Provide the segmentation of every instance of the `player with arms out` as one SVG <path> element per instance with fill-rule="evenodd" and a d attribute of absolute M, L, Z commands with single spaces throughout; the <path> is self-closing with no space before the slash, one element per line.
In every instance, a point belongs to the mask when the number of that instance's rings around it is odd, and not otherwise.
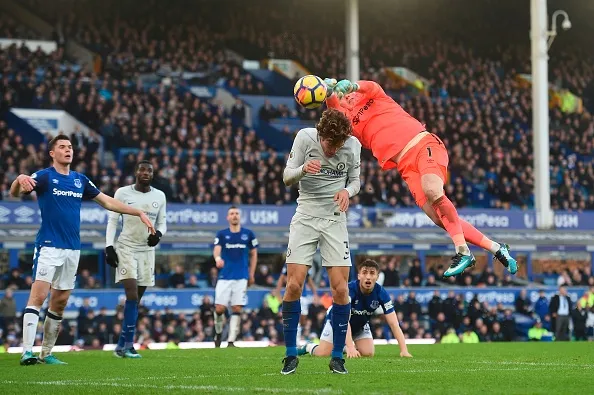
<path fill-rule="evenodd" d="M 346 341 L 346 353 L 348 358 L 367 357 L 372 357 L 375 351 L 372 334 L 369 324 L 371 318 L 379 307 L 381 307 L 386 320 L 399 345 L 401 357 L 412 357 L 407 348 L 405 339 L 394 310 L 393 303 L 385 289 L 380 285 L 376 283 L 380 272 L 378 263 L 368 258 L 358 266 L 358 280 L 349 283 L 349 295 L 351 302 L 351 314 Z M 333 348 L 333 331 L 331 307 L 328 311 L 319 346 L 309 343 L 299 348 L 298 352 L 301 356 L 307 353 L 313 356 L 329 356 Z"/>
<path fill-rule="evenodd" d="M 66 364 L 50 353 L 57 339 L 64 310 L 71 292 L 74 288 L 80 253 L 80 214 L 82 200 L 93 200 L 108 210 L 139 217 L 150 233 L 155 234 L 151 221 L 142 211 L 124 204 L 100 192 L 85 175 L 70 170 L 73 156 L 73 148 L 69 137 L 65 135 L 57 135 L 48 144 L 52 166 L 37 172 L 31 176 L 20 174 L 12 184 L 10 190 L 11 195 L 15 197 L 36 191 L 42 222 L 35 241 L 33 272 L 33 284 L 23 316 L 23 353 L 20 360 L 20 365 L 32 365 L 39 362 L 49 364 Z M 48 309 L 44 324 L 44 332 L 41 353 L 38 358 L 33 355 L 32 351 L 39 319 L 39 312 L 51 288 L 51 293 Z"/>
<path fill-rule="evenodd" d="M 234 347 L 234 343 L 240 330 L 240 314 L 247 301 L 247 286 L 254 284 L 254 279 L 257 262 L 257 253 L 258 241 L 254 233 L 250 229 L 244 228 L 240 225 L 240 212 L 237 207 L 231 206 L 227 214 L 228 228 L 217 232 L 214 242 L 213 254 L 216 266 L 219 270 L 218 280 L 215 289 L 215 347 L 219 348 L 221 344 L 225 312 L 228 306 L 231 305 L 231 316 L 229 326 L 228 347 Z"/>
<path fill-rule="evenodd" d="M 397 169 L 408 186 L 416 203 L 431 219 L 434 223 L 447 231 L 456 248 L 456 254 L 452 259 L 452 265 L 444 272 L 445 277 L 456 276 L 475 264 L 475 259 L 468 246 L 467 242 L 489 251 L 514 275 L 517 271 L 517 261 L 509 254 L 509 246 L 490 240 L 472 225 L 459 217 L 456 209 L 444 192 L 444 185 L 447 179 L 448 154 L 443 142 L 434 134 L 426 131 L 425 126 L 406 112 L 403 108 L 384 92 L 380 85 L 372 81 L 359 81 L 355 84 L 345 79 L 337 83 L 335 79 L 326 79 L 329 95 L 326 101 L 328 107 L 340 110 L 351 120 L 354 134 L 365 148 L 370 149 L 383 170 Z"/>
<path fill-rule="evenodd" d="M 133 345 L 138 314 L 138 305 L 147 287 L 155 285 L 155 247 L 167 230 L 166 219 L 166 198 L 163 192 L 155 188 L 151 187 L 154 171 L 152 164 L 148 161 L 140 161 L 135 168 L 135 184 L 120 188 L 115 193 L 114 198 L 130 207 L 143 211 L 155 225 L 156 232 L 147 236 L 147 232 L 141 221 L 131 216 L 117 213 L 110 213 L 106 231 L 106 262 L 115 269 L 115 281 L 123 284 L 126 296 L 122 329 L 114 354 L 116 357 L 140 358 Z M 123 219 L 121 232 L 116 242 L 116 234 L 120 215 Z"/>
<path fill-rule="evenodd" d="M 347 284 L 351 265 L 346 216 L 350 198 L 360 191 L 360 156 L 361 144 L 352 135 L 352 127 L 348 119 L 339 111 L 328 109 L 323 114 L 316 128 L 301 129 L 296 136 L 283 175 L 284 183 L 288 186 L 299 183 L 299 194 L 296 212 L 291 222 L 286 261 L 287 269 L 287 282 L 282 307 L 283 328 L 286 346 L 286 355 L 281 373 L 285 375 L 295 372 L 299 361 L 297 357 L 297 332 L 301 309 L 300 301 L 307 272 L 313 261 L 313 257 L 319 245 L 323 265 L 328 272 L 331 291 L 333 298 L 332 319 L 334 347 L 331 354 L 330 368 L 334 373 L 347 374 L 342 357 L 350 311 Z"/>

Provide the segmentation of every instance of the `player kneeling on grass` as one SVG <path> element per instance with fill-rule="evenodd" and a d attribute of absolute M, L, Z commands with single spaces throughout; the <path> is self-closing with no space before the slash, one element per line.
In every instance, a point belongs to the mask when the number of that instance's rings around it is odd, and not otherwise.
<path fill-rule="evenodd" d="M 369 259 L 361 263 L 358 268 L 358 280 L 348 283 L 351 305 L 351 314 L 348 327 L 345 350 L 348 358 L 367 357 L 372 357 L 375 351 L 372 333 L 369 324 L 370 319 L 378 308 L 382 308 L 386 320 L 399 345 L 401 357 L 413 357 L 408 351 L 403 333 L 401 329 L 390 297 L 385 289 L 380 285 L 376 283 L 379 275 L 379 266 L 376 261 Z M 313 356 L 329 356 L 333 348 L 333 336 L 331 306 L 327 314 L 326 320 L 319 345 L 309 343 L 299 348 L 299 356 L 309 353 Z"/>

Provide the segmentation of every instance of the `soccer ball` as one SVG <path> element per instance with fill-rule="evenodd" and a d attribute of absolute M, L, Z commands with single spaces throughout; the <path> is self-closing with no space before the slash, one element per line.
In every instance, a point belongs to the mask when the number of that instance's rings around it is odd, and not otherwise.
<path fill-rule="evenodd" d="M 320 107 L 326 98 L 327 91 L 327 87 L 322 79 L 314 75 L 306 75 L 298 80 L 294 87 L 294 97 L 298 104 L 308 109 L 314 109 Z"/>

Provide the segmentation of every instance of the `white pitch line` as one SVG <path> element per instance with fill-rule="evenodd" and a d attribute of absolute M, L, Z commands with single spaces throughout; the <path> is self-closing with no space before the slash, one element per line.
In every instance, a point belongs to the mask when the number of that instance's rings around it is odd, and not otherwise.
<path fill-rule="evenodd" d="M 431 373 L 454 372 L 480 372 L 503 371 L 534 371 L 543 369 L 547 367 L 543 365 L 538 369 L 525 367 L 495 368 L 471 368 L 449 369 L 438 368 L 430 369 L 400 369 L 396 367 L 392 370 L 367 370 L 363 371 L 359 370 L 349 371 L 349 375 L 366 374 L 400 374 L 411 373 L 415 374 L 420 373 Z M 323 375 L 329 373 L 320 371 L 318 372 L 297 372 L 296 375 Z M 278 375 L 275 373 L 265 373 L 260 376 L 273 376 Z M 575 366 L 568 365 L 564 368 L 571 369 L 575 367 Z"/>
<path fill-rule="evenodd" d="M 22 382 L 11 380 L 5 380 L 0 382 L 2 384 L 40 385 L 55 386 L 75 386 L 114 387 L 159 389 L 174 390 L 189 390 L 208 391 L 231 392 L 241 392 L 254 391 L 268 393 L 302 393 L 315 394 L 344 393 L 339 389 L 310 389 L 255 387 L 237 387 L 210 385 L 167 385 L 161 386 L 149 384 L 114 383 L 97 381 L 70 381 L 66 380 L 62 381 L 32 381 Z"/>
<path fill-rule="evenodd" d="M 517 365 L 540 366 L 558 366 L 576 368 L 590 368 L 590 369 L 594 368 L 594 365 L 590 364 L 578 364 L 558 362 L 533 362 L 511 361 L 472 361 L 469 363 L 477 363 L 495 365 Z"/>

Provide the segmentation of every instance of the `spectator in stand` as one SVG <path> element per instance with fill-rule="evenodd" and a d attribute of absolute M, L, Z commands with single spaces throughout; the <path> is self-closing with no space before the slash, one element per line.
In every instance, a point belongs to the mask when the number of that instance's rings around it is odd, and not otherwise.
<path fill-rule="evenodd" d="M 16 301 L 15 301 L 12 288 L 7 288 L 2 299 L 0 301 L 0 330 L 6 331 L 8 327 L 14 324 L 16 319 Z"/>
<path fill-rule="evenodd" d="M 587 340 L 587 331 L 588 311 L 581 303 L 577 303 L 575 308 L 571 312 L 571 317 L 573 325 L 573 337 L 577 340 Z"/>
<path fill-rule="evenodd" d="M 422 284 L 423 278 L 423 274 L 420 260 L 417 258 L 415 258 L 410 265 L 409 274 L 408 273 L 408 278 L 410 281 L 412 286 L 421 286 Z"/>
<path fill-rule="evenodd" d="M 505 341 L 514 341 L 516 338 L 516 324 L 511 310 L 506 308 L 504 315 L 502 319 L 501 329 Z"/>
<path fill-rule="evenodd" d="M 430 319 L 432 320 L 436 320 L 438 315 L 439 314 L 444 312 L 443 302 L 440 295 L 440 292 L 436 290 L 431 300 L 429 301 L 428 306 L 428 314 Z M 444 318 L 445 320 L 445 316 L 444 314 Z"/>
<path fill-rule="evenodd" d="M 396 287 L 400 286 L 400 277 L 399 272 L 397 266 L 397 258 L 393 257 L 388 261 L 387 268 L 383 271 L 384 275 L 384 279 L 383 284 L 384 287 Z"/>
<path fill-rule="evenodd" d="M 417 300 L 416 299 L 416 294 L 414 291 L 410 291 L 407 299 L 405 303 L 405 310 L 404 312 L 406 317 L 411 317 L 413 314 L 417 316 L 421 314 L 421 306 Z"/>
<path fill-rule="evenodd" d="M 6 285 L 7 288 L 11 287 L 16 289 L 19 290 L 27 289 L 25 281 L 21 274 L 20 270 L 16 268 L 15 268 L 11 270 L 9 279 L 7 280 Z"/>
<path fill-rule="evenodd" d="M 185 286 L 185 274 L 183 266 L 182 266 L 178 264 L 174 266 L 174 272 L 170 275 L 169 280 L 169 286 L 173 288 L 184 288 Z"/>
<path fill-rule="evenodd" d="M 549 302 L 545 295 L 544 289 L 539 291 L 539 296 L 534 306 L 534 312 L 538 317 L 541 321 L 544 320 L 546 315 L 549 314 Z"/>
<path fill-rule="evenodd" d="M 552 324 L 555 331 L 555 337 L 557 341 L 569 341 L 569 328 L 570 316 L 572 309 L 572 303 L 567 293 L 567 289 L 565 285 L 561 285 L 557 294 L 552 297 L 550 302 L 549 309 L 552 319 Z"/>
<path fill-rule="evenodd" d="M 521 289 L 520 294 L 516 297 L 515 304 L 515 312 L 526 316 L 531 316 L 532 314 L 531 302 L 528 298 L 526 289 Z"/>

